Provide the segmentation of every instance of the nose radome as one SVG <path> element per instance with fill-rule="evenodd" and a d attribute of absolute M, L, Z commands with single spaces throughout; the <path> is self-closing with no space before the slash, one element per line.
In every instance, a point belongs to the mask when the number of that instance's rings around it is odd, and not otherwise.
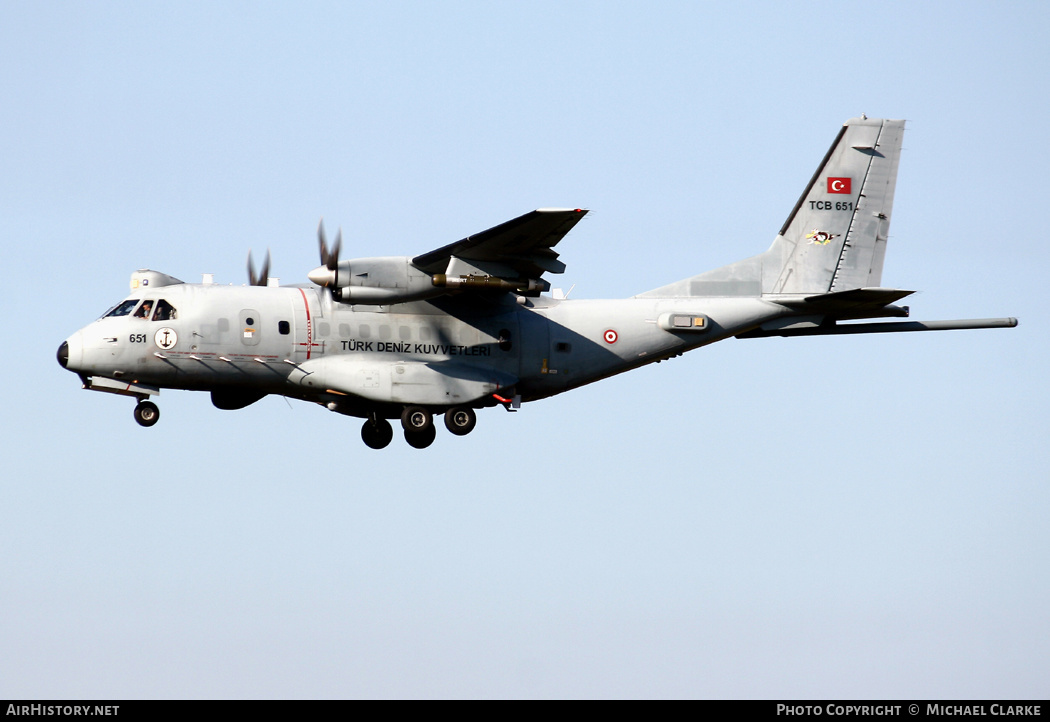
<path fill-rule="evenodd" d="M 56 355 L 58 363 L 64 368 L 73 371 L 77 370 L 81 362 L 83 354 L 83 347 L 81 337 L 81 332 L 77 332 L 61 344 L 58 349 Z"/>

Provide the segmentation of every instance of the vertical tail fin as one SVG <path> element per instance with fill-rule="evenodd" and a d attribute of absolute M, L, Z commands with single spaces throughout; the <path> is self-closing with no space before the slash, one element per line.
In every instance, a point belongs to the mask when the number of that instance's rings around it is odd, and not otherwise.
<path fill-rule="evenodd" d="M 763 269 L 763 292 L 777 294 L 826 293 L 880 285 L 905 121 L 859 118 L 847 121 L 776 238 Z M 778 266 L 775 278 L 770 273 L 772 265 Z"/>
<path fill-rule="evenodd" d="M 905 121 L 861 118 L 847 120 L 767 252 L 641 295 L 647 297 L 689 296 L 733 296 L 819 294 L 880 285 Z"/>

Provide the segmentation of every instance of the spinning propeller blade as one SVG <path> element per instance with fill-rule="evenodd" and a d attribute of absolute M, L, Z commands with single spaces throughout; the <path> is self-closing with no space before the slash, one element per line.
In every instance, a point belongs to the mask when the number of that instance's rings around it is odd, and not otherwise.
<path fill-rule="evenodd" d="M 318 233 L 320 256 L 321 264 L 325 266 L 329 271 L 335 271 L 338 265 L 342 242 L 341 229 L 337 232 L 337 236 L 331 250 L 328 249 L 324 227 L 322 218 L 318 228 Z"/>
<path fill-rule="evenodd" d="M 308 278 L 313 282 L 323 287 L 331 287 L 336 285 L 337 271 L 342 240 L 341 228 L 338 232 L 333 247 L 329 249 L 322 219 L 318 228 L 318 236 L 320 259 L 322 265 L 308 274 Z"/>
<path fill-rule="evenodd" d="M 251 251 L 249 252 L 247 264 L 249 281 L 250 285 L 257 286 L 266 286 L 268 283 L 268 277 L 270 265 L 270 253 L 268 249 L 262 265 L 261 272 L 257 277 L 255 274 Z"/>

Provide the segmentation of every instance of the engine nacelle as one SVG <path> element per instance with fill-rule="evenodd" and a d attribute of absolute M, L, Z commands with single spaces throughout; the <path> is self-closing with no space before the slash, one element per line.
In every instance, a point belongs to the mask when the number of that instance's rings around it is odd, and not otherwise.
<path fill-rule="evenodd" d="M 423 299 L 440 295 L 445 291 L 434 286 L 430 275 L 412 266 L 408 256 L 353 259 L 340 262 L 333 271 L 322 265 L 308 275 L 311 281 L 323 287 L 330 287 L 334 298 L 345 303 L 354 303 L 374 305 L 385 305 Z"/>
<path fill-rule="evenodd" d="M 549 283 L 539 279 L 519 279 L 509 280 L 491 275 L 471 274 L 463 275 L 429 274 L 413 266 L 409 257 L 381 257 L 357 259 L 339 262 L 334 270 L 322 265 L 308 274 L 309 279 L 320 286 L 331 288 L 333 297 L 339 301 L 352 304 L 387 305 L 435 297 L 453 290 L 505 291 L 534 296 L 549 289 Z"/>

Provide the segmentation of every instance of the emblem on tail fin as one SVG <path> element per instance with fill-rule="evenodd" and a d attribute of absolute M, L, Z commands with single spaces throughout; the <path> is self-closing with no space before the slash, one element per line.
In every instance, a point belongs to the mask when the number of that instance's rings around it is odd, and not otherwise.
<path fill-rule="evenodd" d="M 815 229 L 811 233 L 806 234 L 805 238 L 810 239 L 810 244 L 823 245 L 828 245 L 832 239 L 836 238 L 840 234 L 833 234 Z"/>

